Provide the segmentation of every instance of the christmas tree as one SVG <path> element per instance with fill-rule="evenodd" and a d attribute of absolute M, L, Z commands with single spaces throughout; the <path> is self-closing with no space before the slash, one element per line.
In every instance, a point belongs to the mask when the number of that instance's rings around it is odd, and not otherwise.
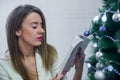
<path fill-rule="evenodd" d="M 89 29 L 90 30 L 85 31 L 84 34 L 84 35 L 88 37 L 89 36 L 91 40 L 92 43 L 93 41 L 93 48 L 92 46 L 93 52 L 88 54 L 92 54 L 86 61 L 88 67 L 88 71 L 87 74 L 89 78 L 89 80 L 120 80 L 120 0 L 103 0 L 103 5 L 99 10 L 99 14 L 96 16 L 94 18 Z"/>

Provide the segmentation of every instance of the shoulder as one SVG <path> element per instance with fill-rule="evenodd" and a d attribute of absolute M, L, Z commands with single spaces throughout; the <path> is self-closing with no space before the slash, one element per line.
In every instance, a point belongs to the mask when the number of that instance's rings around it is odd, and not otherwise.
<path fill-rule="evenodd" d="M 12 65 L 12 64 L 9 53 L 5 53 L 4 55 L 0 56 L 0 78 L 2 78 L 4 80 L 18 80 L 16 79 L 22 80 L 20 75 L 16 72 Z"/>
<path fill-rule="evenodd" d="M 0 68 L 3 68 L 7 70 L 9 66 L 13 65 L 11 63 L 11 62 L 9 53 L 4 53 L 4 54 L 0 56 Z"/>
<path fill-rule="evenodd" d="M 0 56 L 0 64 L 10 62 L 10 56 L 8 52 L 3 54 Z"/>
<path fill-rule="evenodd" d="M 11 65 L 10 62 L 10 58 L 8 54 L 6 52 L 5 54 L 0 56 L 0 78 L 7 80 L 7 79 L 9 76 L 8 71 L 10 70 L 9 67 Z"/>

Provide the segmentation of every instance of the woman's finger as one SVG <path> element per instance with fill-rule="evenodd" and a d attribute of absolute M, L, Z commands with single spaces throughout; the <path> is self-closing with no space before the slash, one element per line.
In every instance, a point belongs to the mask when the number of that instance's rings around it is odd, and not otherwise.
<path fill-rule="evenodd" d="M 53 78 L 51 79 L 54 80 L 59 80 L 63 78 L 65 76 L 62 74 L 58 75 L 57 75 Z"/>

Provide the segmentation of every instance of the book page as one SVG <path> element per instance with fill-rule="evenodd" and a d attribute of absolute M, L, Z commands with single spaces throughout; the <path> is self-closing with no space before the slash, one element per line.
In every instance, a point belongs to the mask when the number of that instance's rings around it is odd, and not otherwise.
<path fill-rule="evenodd" d="M 84 53 L 84 51 L 89 43 L 90 40 L 89 39 L 85 37 L 80 35 L 81 36 L 76 36 L 71 46 L 69 51 L 62 64 L 61 67 L 60 73 L 64 73 L 65 74 L 70 70 L 74 63 L 75 58 L 79 48 L 81 48 L 81 53 L 79 54 Z"/>

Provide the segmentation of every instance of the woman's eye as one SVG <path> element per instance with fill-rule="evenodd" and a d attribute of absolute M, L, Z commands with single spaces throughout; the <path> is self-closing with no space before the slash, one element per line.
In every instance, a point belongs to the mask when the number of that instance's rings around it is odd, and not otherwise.
<path fill-rule="evenodd" d="M 33 29 L 36 29 L 38 27 L 36 26 L 32 26 Z"/>
<path fill-rule="evenodd" d="M 38 28 L 37 27 L 37 24 L 33 24 L 32 27 L 34 29 Z"/>

